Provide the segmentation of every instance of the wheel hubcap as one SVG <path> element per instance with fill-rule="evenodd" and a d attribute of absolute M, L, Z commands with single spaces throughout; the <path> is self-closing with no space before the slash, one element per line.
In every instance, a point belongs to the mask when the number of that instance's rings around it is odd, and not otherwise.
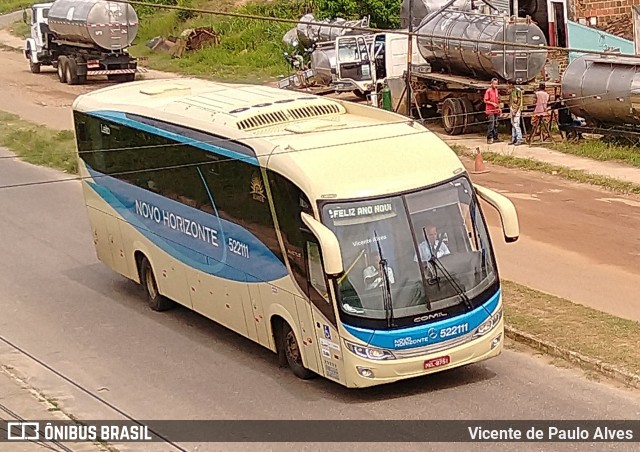
<path fill-rule="evenodd" d="M 149 296 L 154 300 L 157 296 L 157 292 L 155 287 L 155 283 L 153 275 L 151 271 L 147 271 L 146 274 L 146 285 Z"/>
<path fill-rule="evenodd" d="M 446 108 L 443 112 L 443 117 L 445 125 L 448 128 L 452 128 L 453 124 L 454 118 L 451 116 L 452 112 L 450 108 Z"/>

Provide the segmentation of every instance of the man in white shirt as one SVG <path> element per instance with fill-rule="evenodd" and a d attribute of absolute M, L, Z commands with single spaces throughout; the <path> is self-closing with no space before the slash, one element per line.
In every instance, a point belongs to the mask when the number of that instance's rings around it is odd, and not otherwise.
<path fill-rule="evenodd" d="M 442 240 L 438 240 L 438 234 L 436 226 L 430 225 L 426 228 L 428 243 L 424 239 L 419 245 L 419 249 L 422 262 L 428 262 L 431 258 L 431 248 L 434 250 L 438 258 L 451 253 L 447 246 Z M 414 262 L 417 262 L 417 256 L 414 256 Z"/>

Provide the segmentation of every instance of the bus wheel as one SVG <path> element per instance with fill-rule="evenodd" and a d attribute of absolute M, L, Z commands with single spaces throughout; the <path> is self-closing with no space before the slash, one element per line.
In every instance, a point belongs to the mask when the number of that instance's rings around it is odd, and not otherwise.
<path fill-rule="evenodd" d="M 174 307 L 175 303 L 167 298 L 161 295 L 158 290 L 156 280 L 151 265 L 146 257 L 142 259 L 141 268 L 141 280 L 146 292 L 149 306 L 155 311 L 164 311 Z"/>
<path fill-rule="evenodd" d="M 298 378 L 305 379 L 311 379 L 314 375 L 312 372 L 304 367 L 302 359 L 302 353 L 295 336 L 290 326 L 286 322 L 283 324 L 282 341 L 281 347 L 284 347 L 284 353 L 288 364 L 291 370 Z"/>

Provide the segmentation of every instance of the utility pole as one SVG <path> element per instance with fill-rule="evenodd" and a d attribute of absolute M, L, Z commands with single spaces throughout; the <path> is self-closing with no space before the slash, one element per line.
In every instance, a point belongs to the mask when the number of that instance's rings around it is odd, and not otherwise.
<path fill-rule="evenodd" d="M 408 45 L 406 80 L 406 115 L 409 116 L 411 115 L 411 101 L 412 97 L 411 82 L 412 62 L 413 44 L 413 8 L 414 0 L 409 0 L 409 5 Z"/>

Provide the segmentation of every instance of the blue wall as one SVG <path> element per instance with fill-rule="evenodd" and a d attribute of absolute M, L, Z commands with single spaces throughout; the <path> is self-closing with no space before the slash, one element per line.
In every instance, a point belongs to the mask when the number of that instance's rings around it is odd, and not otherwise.
<path fill-rule="evenodd" d="M 568 45 L 571 48 L 575 48 L 587 50 L 603 51 L 608 47 L 619 48 L 621 53 L 635 55 L 634 42 L 616 36 L 572 21 L 567 22 L 569 40 Z M 569 58 L 570 62 L 583 54 L 574 52 L 569 52 Z"/>

